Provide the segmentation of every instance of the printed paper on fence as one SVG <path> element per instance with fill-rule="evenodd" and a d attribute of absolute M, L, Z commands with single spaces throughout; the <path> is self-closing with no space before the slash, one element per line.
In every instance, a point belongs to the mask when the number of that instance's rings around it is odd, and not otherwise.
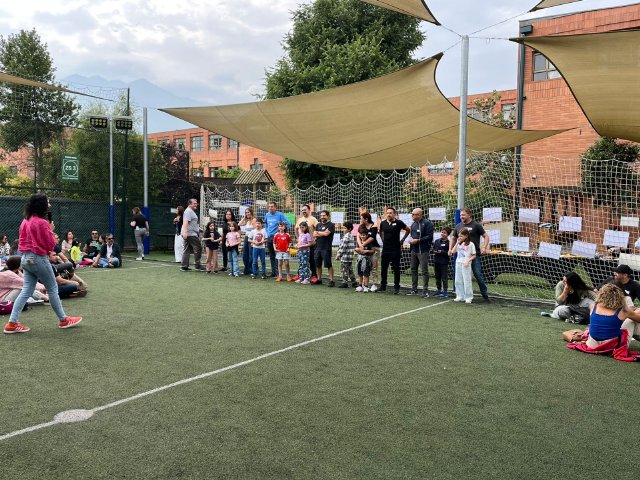
<path fill-rule="evenodd" d="M 446 208 L 429 208 L 428 211 L 428 216 L 431 221 L 442 221 L 446 220 Z"/>
<path fill-rule="evenodd" d="M 560 259 L 561 251 L 561 246 L 559 245 L 549 243 L 545 242 L 540 242 L 538 252 L 538 256 L 541 257 L 556 259 Z"/>
<path fill-rule="evenodd" d="M 618 231 L 612 230 L 605 230 L 603 244 L 610 247 L 616 247 L 627 248 L 629 241 L 629 232 Z"/>
<path fill-rule="evenodd" d="M 519 208 L 519 222 L 524 223 L 540 223 L 540 209 L 531 209 Z"/>
<path fill-rule="evenodd" d="M 582 217 L 561 216 L 559 226 L 559 231 L 576 232 L 582 232 Z"/>
<path fill-rule="evenodd" d="M 580 256 L 588 258 L 595 258 L 596 251 L 597 245 L 592 243 L 577 241 L 573 242 L 571 253 L 576 256 Z"/>
<path fill-rule="evenodd" d="M 509 237 L 508 246 L 508 250 L 513 251 L 526 252 L 530 251 L 529 241 L 529 237 L 515 237 L 511 236 L 513 237 Z"/>
<path fill-rule="evenodd" d="M 492 222 L 502 222 L 502 207 L 492 207 L 490 208 L 483 208 L 483 222 L 491 221 Z"/>

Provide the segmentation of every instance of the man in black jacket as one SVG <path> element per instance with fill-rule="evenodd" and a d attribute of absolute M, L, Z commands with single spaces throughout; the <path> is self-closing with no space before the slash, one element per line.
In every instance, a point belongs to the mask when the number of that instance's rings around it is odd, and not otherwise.
<path fill-rule="evenodd" d="M 93 261 L 93 267 L 112 268 L 116 268 L 122 265 L 121 251 L 119 245 L 114 242 L 113 234 L 109 233 L 106 236 L 105 244 L 103 244 L 98 254 Z"/>
<path fill-rule="evenodd" d="M 422 298 L 428 298 L 429 269 L 428 264 L 429 256 L 433 240 L 434 227 L 431 221 L 425 219 L 421 208 L 415 208 L 412 212 L 412 217 L 413 221 L 410 233 L 411 238 L 410 242 L 410 262 L 412 278 L 412 286 L 411 291 L 406 295 L 418 295 L 418 267 L 422 268 L 423 282 Z"/>

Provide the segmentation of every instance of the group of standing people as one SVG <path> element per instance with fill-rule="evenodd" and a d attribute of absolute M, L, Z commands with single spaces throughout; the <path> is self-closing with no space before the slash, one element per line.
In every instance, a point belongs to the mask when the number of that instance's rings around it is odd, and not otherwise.
<path fill-rule="evenodd" d="M 227 271 L 230 276 L 250 275 L 255 277 L 267 278 L 266 259 L 268 254 L 270 266 L 270 276 L 280 281 L 294 281 L 305 284 L 336 286 L 333 251 L 336 228 L 327 210 L 320 211 L 317 218 L 313 216 L 309 205 L 303 205 L 294 226 L 296 242 L 290 236 L 291 223 L 272 201 L 263 219 L 257 218 L 252 208 L 245 207 L 239 222 L 232 210 L 227 210 L 219 226 L 213 219 L 202 230 L 197 217 L 198 199 L 191 199 L 186 209 L 178 207 L 174 218 L 176 263 L 180 262 L 182 271 L 190 271 L 190 256 L 194 255 L 194 269 L 211 273 Z M 419 270 L 422 270 L 422 297 L 429 298 L 429 264 L 432 254 L 437 289 L 434 296 L 448 297 L 448 273 L 451 256 L 457 254 L 455 281 L 456 300 L 471 303 L 473 298 L 471 275 L 475 276 L 483 299 L 489 300 L 480 262 L 480 255 L 487 252 L 490 237 L 466 208 L 461 211 L 461 221 L 453 230 L 448 227 L 443 228 L 438 238 L 434 238 L 434 227 L 420 208 L 412 210 L 412 225 L 406 225 L 398 216 L 394 207 L 387 207 L 383 221 L 374 222 L 371 213 L 365 208 L 360 208 L 360 223 L 356 229 L 351 221 L 342 223 L 342 236 L 335 260 L 340 262 L 341 288 L 354 287 L 358 291 L 386 291 L 389 280 L 388 276 L 389 266 L 393 271 L 393 294 L 400 294 L 402 246 L 408 238 L 412 284 L 408 295 L 418 295 Z M 295 275 L 291 275 L 289 263 L 292 248 L 296 251 L 299 267 Z M 240 244 L 242 248 L 243 270 L 239 266 Z M 206 257 L 203 265 L 203 242 L 206 249 Z M 222 267 L 217 263 L 222 252 Z M 357 279 L 353 270 L 354 264 L 358 272 Z"/>

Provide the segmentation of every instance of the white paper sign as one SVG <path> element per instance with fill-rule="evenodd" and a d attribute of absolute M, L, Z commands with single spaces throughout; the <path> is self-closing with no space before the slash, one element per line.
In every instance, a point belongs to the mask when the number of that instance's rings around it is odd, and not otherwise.
<path fill-rule="evenodd" d="M 640 218 L 636 217 L 628 217 L 622 216 L 620 221 L 620 225 L 622 226 L 629 227 L 639 227 L 640 225 Z"/>
<path fill-rule="evenodd" d="M 529 252 L 530 248 L 529 247 L 529 237 L 509 237 L 508 246 L 508 250 L 513 251 Z"/>
<path fill-rule="evenodd" d="M 637 240 L 636 241 L 634 245 L 634 247 L 640 249 L 640 238 Z"/>
<path fill-rule="evenodd" d="M 582 228 L 582 217 L 577 217 L 561 216 L 559 226 L 559 231 L 577 232 L 581 232 Z"/>
<path fill-rule="evenodd" d="M 597 245 L 596 244 L 578 241 L 573 242 L 571 253 L 576 256 L 580 256 L 588 258 L 593 258 L 595 257 Z"/>
<path fill-rule="evenodd" d="M 344 212 L 331 212 L 331 221 L 335 224 L 340 224 L 344 223 Z"/>
<path fill-rule="evenodd" d="M 428 216 L 430 220 L 435 221 L 442 221 L 446 220 L 446 208 L 429 208 L 428 211 Z"/>
<path fill-rule="evenodd" d="M 629 241 L 629 232 L 618 231 L 612 230 L 605 230 L 603 244 L 607 246 L 614 247 L 618 247 L 627 248 Z"/>
<path fill-rule="evenodd" d="M 519 208 L 519 222 L 524 223 L 540 223 L 540 209 L 531 209 Z"/>
<path fill-rule="evenodd" d="M 371 219 L 373 223 L 376 223 L 378 218 L 377 214 L 375 213 L 371 213 L 370 216 L 371 214 Z"/>
<path fill-rule="evenodd" d="M 240 218 L 244 217 L 246 210 L 247 207 L 242 205 L 238 207 L 239 209 L 239 216 Z"/>
<path fill-rule="evenodd" d="M 540 242 L 538 252 L 538 256 L 548 258 L 559 259 L 561 252 L 561 246 L 559 245 L 549 243 L 545 242 Z"/>
<path fill-rule="evenodd" d="M 413 219 L 411 214 L 400 214 L 399 213 L 398 218 L 402 221 L 408 226 L 409 226 L 413 223 Z"/>
<path fill-rule="evenodd" d="M 497 207 L 495 208 L 483 208 L 483 222 L 491 221 L 500 222 L 502 221 L 502 207 Z"/>
<path fill-rule="evenodd" d="M 500 244 L 502 243 L 501 238 L 501 231 L 499 230 L 486 230 L 486 232 L 489 236 L 490 244 L 493 245 Z"/>
<path fill-rule="evenodd" d="M 341 242 L 341 235 L 337 234 L 335 234 L 333 238 L 332 245 L 335 246 L 340 246 Z"/>
<path fill-rule="evenodd" d="M 433 241 L 439 240 L 441 237 L 441 233 L 439 232 L 434 232 L 433 235 Z"/>

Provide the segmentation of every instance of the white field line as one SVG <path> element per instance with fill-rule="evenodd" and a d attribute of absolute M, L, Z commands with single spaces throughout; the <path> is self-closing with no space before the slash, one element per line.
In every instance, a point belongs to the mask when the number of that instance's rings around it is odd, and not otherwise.
<path fill-rule="evenodd" d="M 331 338 L 361 329 L 402 316 L 407 315 L 444 304 L 449 302 L 449 299 L 441 302 L 428 305 L 375 320 L 359 325 L 301 342 L 281 349 L 272 351 L 247 360 L 212 371 L 204 373 L 168 384 L 122 399 L 91 409 L 93 413 L 108 409 L 182 385 L 213 376 L 254 363 L 261 360 Z M 0 442 L 17 436 L 59 424 L 64 422 L 55 420 L 48 422 L 35 425 L 0 436 Z"/>

